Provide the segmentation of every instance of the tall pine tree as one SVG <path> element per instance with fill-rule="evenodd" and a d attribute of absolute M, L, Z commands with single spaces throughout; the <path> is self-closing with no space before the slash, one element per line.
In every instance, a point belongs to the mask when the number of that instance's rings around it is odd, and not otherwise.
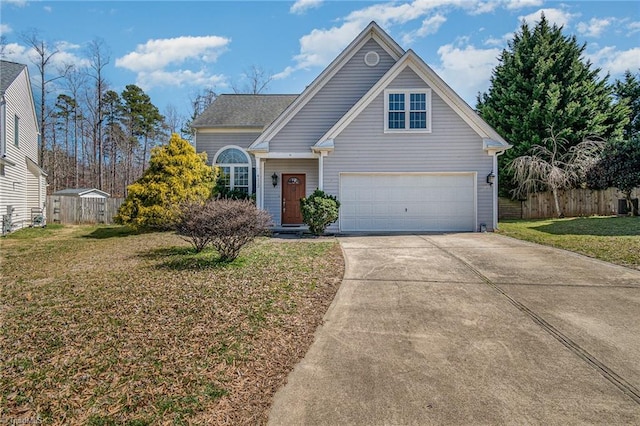
<path fill-rule="evenodd" d="M 514 146 L 500 157 L 500 170 L 503 185 L 501 189 L 504 194 L 514 187 L 511 176 L 505 166 L 518 157 L 530 154 L 533 146 L 537 145 L 549 147 L 550 129 L 559 140 L 567 142 L 558 148 L 563 152 L 588 137 L 595 136 L 606 139 L 620 138 L 628 121 L 628 109 L 625 105 L 614 103 L 612 86 L 608 84 L 607 78 L 600 79 L 598 75 L 600 71 L 582 58 L 586 45 L 578 45 L 575 36 L 563 36 L 562 27 L 550 26 L 544 15 L 532 30 L 525 21 L 499 58 L 500 62 L 493 72 L 489 91 L 478 97 L 477 109 L 482 117 Z"/>

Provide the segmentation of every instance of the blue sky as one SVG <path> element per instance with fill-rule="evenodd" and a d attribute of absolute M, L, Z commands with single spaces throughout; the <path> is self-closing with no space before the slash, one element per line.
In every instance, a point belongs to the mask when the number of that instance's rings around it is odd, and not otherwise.
<path fill-rule="evenodd" d="M 615 1 L 471 0 L 349 1 L 304 0 L 288 1 L 45 1 L 2 0 L 0 8 L 0 31 L 7 43 L 4 58 L 28 64 L 30 53 L 19 36 L 34 27 L 41 36 L 60 51 L 51 60 L 57 65 L 64 63 L 86 64 L 83 54 L 88 42 L 101 37 L 110 52 L 110 61 L 104 71 L 110 88 L 119 92 L 128 84 L 137 84 L 150 95 L 153 103 L 164 113 L 169 103 L 185 116 L 189 110 L 189 99 L 204 88 L 212 88 L 219 93 L 230 93 L 232 84 L 244 86 L 244 72 L 254 64 L 275 76 L 267 93 L 300 93 L 322 70 L 370 21 L 375 20 L 405 49 L 413 49 L 473 107 L 477 92 L 487 90 L 491 71 L 498 62 L 497 58 L 523 19 L 534 24 L 542 10 L 550 21 L 564 26 L 565 34 L 575 34 L 580 43 L 587 42 L 586 57 L 613 77 L 619 77 L 627 68 L 637 73 L 640 66 L 640 3 L 633 1 Z"/>

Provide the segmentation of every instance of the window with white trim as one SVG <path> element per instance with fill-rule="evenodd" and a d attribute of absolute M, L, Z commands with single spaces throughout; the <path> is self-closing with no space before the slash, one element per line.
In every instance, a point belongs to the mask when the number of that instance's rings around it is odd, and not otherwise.
<path fill-rule="evenodd" d="M 405 131 L 416 132 L 431 132 L 431 89 L 402 90 L 397 90 L 389 89 L 384 91 L 385 97 L 385 132 Z"/>
<path fill-rule="evenodd" d="M 237 190 L 249 194 L 251 193 L 251 163 L 249 155 L 238 147 L 223 147 L 216 155 L 214 161 L 214 165 L 220 168 L 222 174 L 222 178 L 226 188 L 230 190 Z"/>

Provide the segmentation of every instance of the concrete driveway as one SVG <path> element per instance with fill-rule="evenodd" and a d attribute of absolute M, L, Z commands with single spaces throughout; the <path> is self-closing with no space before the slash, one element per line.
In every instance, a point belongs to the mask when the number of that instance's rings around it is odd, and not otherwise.
<path fill-rule="evenodd" d="M 640 424 L 640 272 L 563 251 L 518 241 L 497 234 L 465 234 L 339 237 L 347 262 L 344 281 L 309 352 L 288 377 L 288 384 L 277 392 L 269 419 L 270 424 L 302 425 L 501 424 Z"/>

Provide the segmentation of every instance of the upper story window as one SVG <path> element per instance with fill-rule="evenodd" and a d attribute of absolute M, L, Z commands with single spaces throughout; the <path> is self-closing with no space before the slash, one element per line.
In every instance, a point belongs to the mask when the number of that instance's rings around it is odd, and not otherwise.
<path fill-rule="evenodd" d="M 14 117 L 14 143 L 16 147 L 19 147 L 19 118 L 16 114 Z"/>
<path fill-rule="evenodd" d="M 214 161 L 215 166 L 219 167 L 222 174 L 222 178 L 227 189 L 232 190 L 236 190 L 248 194 L 252 194 L 251 181 L 251 163 L 250 158 L 244 151 L 237 147 L 229 146 L 221 149 L 216 155 Z"/>
<path fill-rule="evenodd" d="M 385 91 L 385 132 L 407 131 L 414 132 L 431 132 L 431 93 L 430 89 L 402 90 L 397 90 L 389 89 Z"/>

